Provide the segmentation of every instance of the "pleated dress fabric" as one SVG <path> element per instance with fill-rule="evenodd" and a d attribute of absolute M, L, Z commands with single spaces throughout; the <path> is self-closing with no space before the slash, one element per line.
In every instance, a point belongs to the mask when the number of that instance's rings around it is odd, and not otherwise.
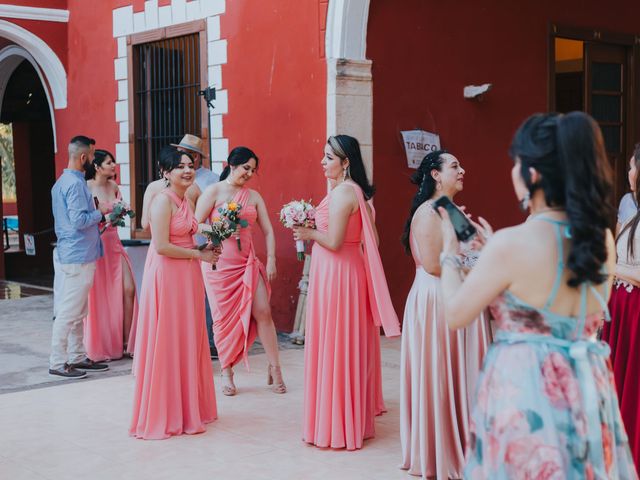
<path fill-rule="evenodd" d="M 130 435 L 144 439 L 164 439 L 174 435 L 200 433 L 205 431 L 205 425 L 217 419 L 217 411 L 212 368 L 205 322 L 204 291 L 199 262 L 188 259 L 172 258 L 158 254 L 154 249 L 150 249 L 146 264 L 140 298 L 136 349 L 134 358 L 135 390 Z M 171 190 L 167 189 L 161 193 L 169 196 L 179 208 L 172 217 L 170 225 L 170 243 L 189 249 L 194 245 L 192 236 L 197 229 L 197 223 L 186 199 L 182 200 Z"/>
<path fill-rule="evenodd" d="M 375 436 L 374 418 L 385 411 L 382 388 L 380 341 L 380 325 L 388 336 L 400 334 L 399 325 L 391 304 L 385 279 L 379 275 L 382 269 L 362 191 L 353 183 L 361 207 L 349 219 L 344 242 L 337 251 L 331 251 L 316 243 L 313 247 L 306 315 L 303 441 L 320 447 L 343 448 L 350 450 L 362 448 L 364 439 Z M 317 208 L 316 227 L 322 231 L 328 230 L 330 197 L 328 195 Z M 374 290 L 380 293 L 376 298 Z"/>
<path fill-rule="evenodd" d="M 469 436 L 469 419 L 474 397 L 475 387 L 485 354 L 491 341 L 491 334 L 488 316 L 483 314 L 467 328 L 453 331 L 448 328 L 444 315 L 440 279 L 426 272 L 420 263 L 417 245 L 411 235 L 411 249 L 416 267 L 415 279 L 406 302 L 403 323 L 400 382 L 400 432 L 402 452 L 401 468 L 413 475 L 425 478 L 460 479 L 463 475 L 465 449 Z"/>

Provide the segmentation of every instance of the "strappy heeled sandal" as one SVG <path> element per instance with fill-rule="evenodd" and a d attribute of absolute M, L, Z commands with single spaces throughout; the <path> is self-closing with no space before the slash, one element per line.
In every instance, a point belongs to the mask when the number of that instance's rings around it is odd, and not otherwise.
<path fill-rule="evenodd" d="M 281 366 L 273 366 L 269 363 L 268 370 L 268 376 L 267 385 L 273 385 L 271 389 L 274 393 L 283 394 L 287 392 L 287 388 L 282 378 Z"/>
<path fill-rule="evenodd" d="M 224 371 L 223 369 L 221 376 L 228 380 L 224 380 L 231 384 L 224 385 L 222 391 L 223 395 L 228 396 L 235 396 L 237 393 L 237 388 L 235 385 L 233 380 L 234 374 L 233 370 L 230 370 L 230 374 L 225 375 Z"/>

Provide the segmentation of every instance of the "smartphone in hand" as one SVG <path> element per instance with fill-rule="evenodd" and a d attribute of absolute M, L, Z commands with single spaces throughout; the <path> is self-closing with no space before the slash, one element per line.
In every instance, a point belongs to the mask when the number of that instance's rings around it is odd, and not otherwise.
<path fill-rule="evenodd" d="M 459 241 L 465 242 L 472 238 L 477 232 L 476 228 L 471 223 L 465 214 L 446 196 L 443 196 L 435 200 L 433 205 L 437 213 L 440 206 L 446 209 L 448 213 Z"/>

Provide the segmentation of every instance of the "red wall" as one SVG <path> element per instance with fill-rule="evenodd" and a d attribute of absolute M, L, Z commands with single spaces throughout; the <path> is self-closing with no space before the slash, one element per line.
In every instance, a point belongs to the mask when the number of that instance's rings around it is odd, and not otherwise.
<path fill-rule="evenodd" d="M 114 79 L 114 59 L 117 53 L 117 44 L 112 32 L 112 3 L 107 1 L 89 2 L 82 0 L 69 0 L 68 3 L 71 14 L 66 37 L 68 46 L 68 66 L 67 70 L 68 92 L 68 107 L 63 110 L 56 110 L 58 152 L 56 156 L 56 169 L 58 176 L 67 163 L 66 145 L 71 137 L 82 134 L 95 138 L 98 148 L 105 148 L 113 153 L 118 137 L 118 127 L 115 121 L 115 103 L 117 95 L 117 84 Z"/>
<path fill-rule="evenodd" d="M 310 198 L 319 203 L 327 189 L 320 166 L 326 131 L 326 63 L 319 50 L 320 14 L 317 7 L 310 8 L 309 3 L 296 0 L 267 1 L 235 0 L 227 2 L 227 10 L 221 19 L 222 37 L 228 40 L 228 62 L 223 68 L 223 88 L 229 89 L 229 114 L 224 116 L 224 134 L 229 140 L 230 149 L 242 144 L 253 149 L 260 158 L 259 175 L 252 180 L 252 187 L 260 192 L 265 199 L 277 237 L 278 278 L 273 284 L 272 308 L 278 330 L 290 330 L 293 324 L 296 303 L 298 296 L 297 284 L 301 276 L 302 264 L 296 261 L 292 234 L 278 223 L 278 212 L 283 204 L 295 198 Z M 264 259 L 264 242 L 258 241 L 258 253 Z"/>
<path fill-rule="evenodd" d="M 465 205 L 472 214 L 485 216 L 498 228 L 521 221 L 509 175 L 512 164 L 507 152 L 513 133 L 527 115 L 547 109 L 548 55 L 548 29 L 550 21 L 569 26 L 597 28 L 608 31 L 640 34 L 640 3 L 616 0 L 606 4 L 594 1 L 569 0 L 562 2 L 543 0 L 536 2 L 503 2 L 498 0 L 443 2 L 416 0 L 371 0 L 366 56 L 373 61 L 374 122 L 373 129 L 374 174 L 378 189 L 376 202 L 383 260 L 396 310 L 401 314 L 413 277 L 413 262 L 404 253 L 399 240 L 415 189 L 408 179 L 413 170 L 408 169 L 399 131 L 417 127 L 440 134 L 442 146 L 458 157 L 467 172 L 464 192 L 455 198 L 457 203 Z M 462 93 L 464 85 L 492 83 L 494 87 L 481 102 L 465 100 Z"/>

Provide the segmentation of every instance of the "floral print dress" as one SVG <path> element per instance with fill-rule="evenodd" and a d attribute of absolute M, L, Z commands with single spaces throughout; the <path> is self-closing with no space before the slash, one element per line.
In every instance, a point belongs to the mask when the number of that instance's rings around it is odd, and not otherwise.
<path fill-rule="evenodd" d="M 561 316 L 549 310 L 557 295 L 564 267 L 562 235 L 568 236 L 568 227 L 563 223 L 539 217 L 554 224 L 559 253 L 558 272 L 553 290 L 545 306 L 541 309 L 528 305 L 506 290 L 490 307 L 496 320 L 497 333 L 487 355 L 477 387 L 477 402 L 473 410 L 470 427 L 471 432 L 464 475 L 466 479 L 562 480 L 567 479 L 613 479 L 628 480 L 639 479 L 630 454 L 627 438 L 621 418 L 609 358 L 609 346 L 594 339 L 602 318 L 601 314 L 586 315 L 587 294 L 591 293 L 599 299 L 607 316 L 606 304 L 601 294 L 592 285 L 582 284 L 580 314 L 576 317 Z"/>

